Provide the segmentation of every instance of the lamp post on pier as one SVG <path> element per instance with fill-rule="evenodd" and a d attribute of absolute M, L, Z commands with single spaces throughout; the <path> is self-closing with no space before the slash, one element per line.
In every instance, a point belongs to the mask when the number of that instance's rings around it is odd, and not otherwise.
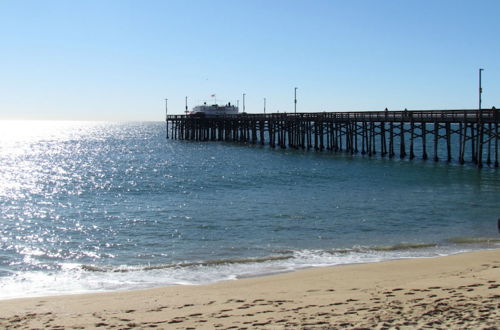
<path fill-rule="evenodd" d="M 187 116 L 188 112 L 188 106 L 187 102 L 188 98 L 186 95 L 185 100 L 185 113 Z"/>
<path fill-rule="evenodd" d="M 296 115 L 297 105 L 297 89 L 299 88 L 295 87 L 294 90 L 294 112 Z"/>
<path fill-rule="evenodd" d="M 482 110 L 481 112 L 482 94 L 482 71 L 484 71 L 484 69 L 480 68 L 479 71 L 479 92 L 478 90 L 479 96 L 478 113 L 477 128 L 477 132 L 478 136 L 477 140 L 476 153 L 477 153 L 475 159 L 479 168 L 483 167 L 482 166 L 483 141 L 484 140 L 483 135 Z"/>
<path fill-rule="evenodd" d="M 166 123 L 166 136 L 167 140 L 169 138 L 168 129 L 168 98 L 165 98 L 165 107 Z"/>
<path fill-rule="evenodd" d="M 481 112 L 481 108 L 482 98 L 481 100 L 482 92 L 482 71 L 484 71 L 484 69 L 480 68 L 479 71 L 479 112 Z"/>
<path fill-rule="evenodd" d="M 266 114 L 266 98 L 264 98 L 264 114 Z"/>
<path fill-rule="evenodd" d="M 242 97 L 243 97 L 242 103 L 243 101 L 243 113 L 245 113 L 245 95 L 247 94 L 243 93 Z"/>

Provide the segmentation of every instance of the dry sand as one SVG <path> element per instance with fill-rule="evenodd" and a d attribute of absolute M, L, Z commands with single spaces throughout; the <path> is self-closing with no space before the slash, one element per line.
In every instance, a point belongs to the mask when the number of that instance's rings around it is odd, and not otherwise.
<path fill-rule="evenodd" d="M 136 291 L 21 299 L 0 301 L 0 328 L 115 328 L 124 329 L 133 328 L 198 329 L 203 328 L 240 329 L 271 328 L 364 328 L 375 329 L 388 328 L 497 329 L 500 325 L 500 250 L 491 250 L 437 258 L 401 260 L 369 264 L 310 269 L 291 273 L 198 286 L 178 286 Z"/>

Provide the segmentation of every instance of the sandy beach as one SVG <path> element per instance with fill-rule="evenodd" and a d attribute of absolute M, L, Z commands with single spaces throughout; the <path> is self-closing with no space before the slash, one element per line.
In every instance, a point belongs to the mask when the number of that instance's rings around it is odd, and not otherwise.
<path fill-rule="evenodd" d="M 278 328 L 412 328 L 497 329 L 500 325 L 500 250 L 490 250 L 429 259 L 409 259 L 367 264 L 308 269 L 296 272 L 232 281 L 200 286 L 180 286 L 134 291 L 19 299 L 0 301 L 0 328 L 68 328 L 77 329 L 102 327 L 123 329 L 140 328 L 194 329 L 207 328 L 233 329 Z"/>

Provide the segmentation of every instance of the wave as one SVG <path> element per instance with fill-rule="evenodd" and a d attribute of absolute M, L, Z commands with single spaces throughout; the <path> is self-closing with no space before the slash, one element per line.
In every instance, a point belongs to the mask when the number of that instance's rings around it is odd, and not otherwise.
<path fill-rule="evenodd" d="M 448 239 L 448 242 L 458 244 L 471 244 L 492 243 L 500 243 L 500 238 L 482 237 L 454 237 L 456 238 L 452 238 Z"/>
<path fill-rule="evenodd" d="M 286 272 L 290 272 L 305 268 L 376 262 L 406 258 L 436 257 L 481 249 L 484 245 L 499 239 L 461 238 L 454 240 L 462 242 L 484 242 L 480 246 L 456 244 L 416 243 L 402 243 L 384 246 L 355 246 L 343 249 L 309 249 L 273 251 L 271 255 L 260 257 L 249 257 L 218 259 L 202 261 L 160 264 L 156 265 L 123 265 L 119 266 L 70 263 L 62 263 L 60 270 L 48 272 L 42 271 L 33 271 L 14 273 L 0 278 L 0 299 L 53 295 L 139 289 L 175 285 L 197 285 Z"/>
<path fill-rule="evenodd" d="M 392 245 L 386 246 L 377 246 L 372 248 L 372 250 L 377 251 L 393 251 L 404 250 L 419 249 L 436 247 L 439 245 L 436 243 L 401 243 L 399 244 Z"/>
<path fill-rule="evenodd" d="M 141 266 L 126 266 L 112 267 L 89 265 L 81 265 L 82 270 L 97 272 L 121 272 L 140 271 L 157 270 L 173 268 L 184 268 L 202 266 L 209 266 L 226 265 L 237 264 L 260 263 L 275 261 L 285 260 L 293 258 L 293 256 L 272 256 L 257 258 L 247 258 L 225 259 L 221 259 L 196 262 L 192 262 L 169 264 L 165 264 Z"/>
<path fill-rule="evenodd" d="M 80 265 L 81 269 L 85 271 L 96 272 L 108 272 L 121 273 L 137 271 L 142 271 L 196 267 L 200 267 L 241 264 L 256 264 L 270 262 L 275 262 L 296 259 L 313 259 L 324 254 L 334 256 L 343 255 L 352 253 L 356 254 L 360 254 L 372 252 L 393 252 L 418 249 L 431 248 L 439 245 L 436 243 L 400 243 L 395 245 L 383 246 L 356 246 L 352 248 L 344 249 L 318 250 L 286 250 L 276 251 L 282 255 L 273 255 L 262 257 L 234 258 L 209 260 L 203 261 L 166 264 L 130 266 L 125 265 L 113 267 L 112 266 Z"/>

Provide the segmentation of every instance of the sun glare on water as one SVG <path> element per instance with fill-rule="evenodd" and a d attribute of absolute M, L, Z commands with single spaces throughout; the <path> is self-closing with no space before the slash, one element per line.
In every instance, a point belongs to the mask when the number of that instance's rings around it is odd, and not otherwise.
<path fill-rule="evenodd" d="M 61 144 L 65 141 L 72 140 L 89 133 L 89 123 L 73 121 L 40 121 L 18 120 L 5 120 L 0 122 L 0 195 L 12 198 L 22 198 L 26 191 L 37 192 L 46 179 L 47 171 L 55 171 L 54 163 L 47 164 L 46 160 L 63 152 L 73 152 Z"/>
<path fill-rule="evenodd" d="M 67 138 L 74 132 L 74 130 L 85 124 L 84 122 L 72 121 L 48 121 L 26 120 L 4 120 L 0 122 L 0 147 L 4 147 L 9 144 L 16 143 L 23 143 L 46 139 L 57 140 Z"/>

